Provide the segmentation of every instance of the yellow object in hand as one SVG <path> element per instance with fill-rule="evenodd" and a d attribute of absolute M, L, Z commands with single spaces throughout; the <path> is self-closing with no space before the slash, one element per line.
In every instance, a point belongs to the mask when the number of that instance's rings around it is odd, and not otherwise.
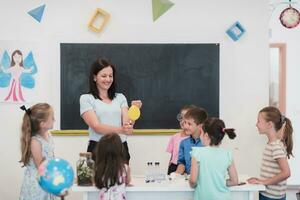
<path fill-rule="evenodd" d="M 138 119 L 139 118 L 141 113 L 140 114 L 140 110 L 137 106 L 133 105 L 129 108 L 128 113 L 129 119 L 134 121 Z"/>

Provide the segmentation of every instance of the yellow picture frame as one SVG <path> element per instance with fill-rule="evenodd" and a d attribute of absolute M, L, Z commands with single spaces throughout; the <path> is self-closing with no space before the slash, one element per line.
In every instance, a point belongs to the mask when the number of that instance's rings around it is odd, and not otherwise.
<path fill-rule="evenodd" d="M 97 8 L 91 18 L 89 22 L 88 23 L 88 28 L 93 31 L 98 33 L 102 31 L 102 30 L 108 22 L 110 18 L 110 14 L 104 10 L 100 8 Z M 99 27 L 95 27 L 94 24 L 95 20 L 100 16 L 104 17 L 103 18 L 103 22 L 102 23 Z"/>

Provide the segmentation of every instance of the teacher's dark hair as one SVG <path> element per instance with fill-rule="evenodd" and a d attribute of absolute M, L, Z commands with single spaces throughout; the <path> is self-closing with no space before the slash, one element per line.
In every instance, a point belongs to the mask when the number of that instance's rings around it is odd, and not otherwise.
<path fill-rule="evenodd" d="M 113 72 L 113 81 L 111 86 L 108 90 L 108 96 L 110 100 L 113 100 L 115 98 L 116 88 L 116 83 L 115 78 L 116 74 L 115 67 L 108 61 L 104 59 L 100 58 L 99 58 L 92 64 L 89 77 L 89 93 L 90 93 L 95 97 L 93 98 L 102 100 L 99 93 L 96 82 L 94 80 L 94 76 L 97 76 L 98 72 L 107 67 L 111 67 Z"/>

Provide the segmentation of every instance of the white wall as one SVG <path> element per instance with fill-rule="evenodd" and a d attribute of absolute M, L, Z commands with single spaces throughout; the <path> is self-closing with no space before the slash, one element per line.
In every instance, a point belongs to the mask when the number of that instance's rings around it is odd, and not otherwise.
<path fill-rule="evenodd" d="M 109 0 L 89 1 L 79 0 L 75 1 L 67 0 L 54 1 L 46 0 L 42 1 L 0 0 L 0 22 L 1 26 L 0 40 L 23 41 L 31 41 L 38 42 L 45 48 L 37 66 L 46 68 L 43 72 L 43 80 L 39 82 L 46 90 L 37 93 L 37 101 L 47 101 L 55 107 L 57 121 L 56 128 L 59 128 L 60 92 L 60 59 L 59 42 L 115 43 L 220 43 L 220 115 L 225 121 L 228 126 L 236 128 L 238 135 L 237 139 L 233 141 L 224 140 L 224 146 L 233 149 L 238 170 L 240 174 L 258 175 L 262 150 L 265 138 L 258 135 L 255 125 L 258 110 L 268 104 L 268 67 L 269 63 L 268 36 L 268 2 L 259 0 L 248 1 L 244 0 L 211 1 L 195 0 L 172 0 L 175 4 L 171 9 L 154 23 L 152 21 L 152 11 L 151 0 L 129 0 L 125 1 Z M 19 137 L 22 112 L 16 104 L 0 104 L 0 119 L 1 125 L 0 138 L 1 165 L 0 176 L 0 189 L 1 199 L 17 199 L 23 175 L 23 170 L 18 162 L 20 156 L 19 149 Z M 167 169 L 168 155 L 164 152 L 169 136 L 133 136 L 128 139 L 132 157 L 131 166 L 134 174 L 143 174 L 146 161 L 151 160 L 159 160 Z M 84 151 L 87 145 L 87 137 L 60 137 L 55 137 L 56 155 L 68 159 L 74 166 L 80 151 Z M 107 26 L 101 34 L 95 34 L 87 29 L 86 24 L 96 7 L 100 7 L 111 13 L 111 18 Z M 233 42 L 225 33 L 226 29 L 233 24 L 238 19 L 246 30 L 246 34 L 237 42 Z M 26 12 L 44 3 L 46 3 L 44 18 L 40 24 L 34 21 Z M 79 199 L 81 195 L 71 194 L 70 199 Z"/>
<path fill-rule="evenodd" d="M 275 6 L 270 19 L 269 24 L 271 34 L 270 41 L 272 43 L 286 43 L 286 50 L 287 54 L 286 61 L 286 116 L 291 119 L 294 130 L 294 148 L 293 150 L 294 154 L 294 158 L 291 159 L 289 163 L 292 170 L 292 176 L 288 180 L 288 184 L 300 184 L 300 172 L 299 168 L 300 164 L 300 135 L 299 137 L 300 125 L 299 123 L 300 119 L 300 98 L 299 87 L 300 83 L 299 74 L 300 61 L 299 57 L 300 47 L 300 41 L 299 37 L 300 33 L 300 25 L 292 29 L 288 29 L 281 25 L 279 18 L 280 14 L 284 9 L 288 7 L 288 4 L 282 4 L 282 2 L 277 0 L 272 0 L 271 3 Z M 300 4 L 299 3 L 295 4 L 291 5 L 300 11 Z"/>

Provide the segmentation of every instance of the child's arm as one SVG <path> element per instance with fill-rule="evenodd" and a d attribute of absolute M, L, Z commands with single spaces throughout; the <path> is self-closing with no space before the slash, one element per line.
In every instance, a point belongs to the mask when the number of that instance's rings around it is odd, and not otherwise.
<path fill-rule="evenodd" d="M 185 171 L 185 164 L 184 153 L 184 149 L 182 143 L 182 141 L 181 141 L 178 154 L 178 163 L 177 161 L 178 165 L 176 171 L 176 173 L 181 174 L 183 174 Z"/>
<path fill-rule="evenodd" d="M 42 152 L 42 148 L 40 143 L 39 141 L 35 139 L 31 139 L 31 152 L 33 159 L 34 162 L 36 167 L 38 168 L 41 163 L 43 160 Z"/>
<path fill-rule="evenodd" d="M 280 173 L 279 173 L 271 178 L 267 179 L 259 179 L 261 182 L 261 184 L 268 185 L 270 185 L 278 183 L 284 180 L 285 180 L 290 177 L 290 170 L 287 159 L 286 157 L 281 157 L 283 158 L 278 158 L 277 161 L 279 165 L 280 169 Z"/>
<path fill-rule="evenodd" d="M 236 169 L 236 168 L 233 160 L 232 163 L 229 167 L 228 169 L 229 179 L 226 180 L 226 184 L 227 186 L 231 186 L 238 185 L 238 177 Z"/>
<path fill-rule="evenodd" d="M 126 175 L 125 184 L 128 185 L 129 185 L 130 181 L 131 181 L 131 175 L 130 168 L 131 167 L 127 166 Z"/>
<path fill-rule="evenodd" d="M 174 142 L 173 143 L 174 139 L 173 140 L 174 136 L 170 136 L 172 137 L 169 139 L 169 142 L 167 146 L 166 151 L 167 152 L 171 154 L 169 162 L 169 166 L 171 163 L 171 161 L 173 156 Z"/>
<path fill-rule="evenodd" d="M 171 157 L 173 152 L 174 146 L 174 136 L 171 136 L 168 143 L 166 150 L 166 152 L 171 153 Z"/>
<path fill-rule="evenodd" d="M 277 175 L 267 179 L 255 178 L 251 178 L 247 180 L 249 183 L 254 184 L 262 184 L 267 185 L 276 184 L 282 181 L 288 179 L 286 178 L 290 177 L 290 171 L 287 159 L 286 157 L 284 157 L 276 159 L 279 165 L 281 171 Z"/>
<path fill-rule="evenodd" d="M 191 162 L 190 177 L 189 181 L 190 187 L 195 188 L 197 185 L 198 170 L 198 166 L 197 161 L 193 156 Z"/>
<path fill-rule="evenodd" d="M 290 170 L 288 162 L 286 157 L 281 157 L 283 158 L 278 158 L 277 161 L 279 165 L 281 171 L 275 176 L 271 178 L 263 180 L 262 183 L 262 184 L 267 185 L 275 184 L 287 179 L 288 178 L 289 178 L 291 174 L 290 175 Z"/>

